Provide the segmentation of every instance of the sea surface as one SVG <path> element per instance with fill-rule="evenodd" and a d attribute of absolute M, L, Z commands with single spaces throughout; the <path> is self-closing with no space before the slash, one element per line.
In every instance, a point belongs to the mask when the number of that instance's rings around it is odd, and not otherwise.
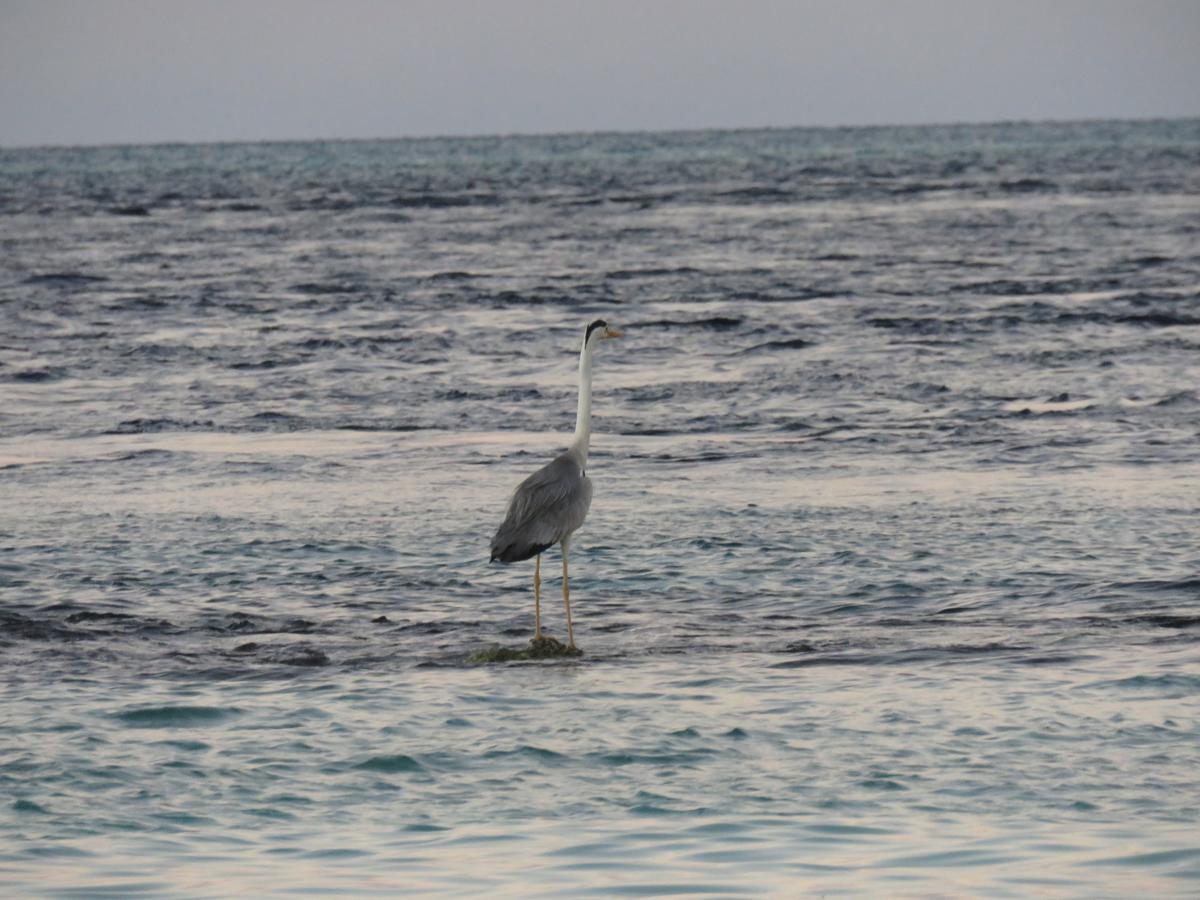
<path fill-rule="evenodd" d="M 226 897 L 240 895 L 1112 897 L 1200 895 L 1200 120 L 0 150 L 0 895 L 18 897 Z M 481 666 L 469 656 L 496 644 L 520 648 L 533 631 L 532 564 L 488 565 L 488 546 L 514 485 L 564 447 L 574 426 L 578 348 L 587 322 L 599 317 L 627 334 L 596 353 L 590 517 L 571 545 L 572 599 L 581 659 Z M 557 549 L 543 559 L 545 625 L 564 638 Z"/>

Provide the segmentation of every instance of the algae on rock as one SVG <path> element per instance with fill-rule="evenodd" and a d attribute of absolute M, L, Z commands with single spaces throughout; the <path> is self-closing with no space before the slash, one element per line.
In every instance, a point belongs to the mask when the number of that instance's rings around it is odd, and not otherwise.
<path fill-rule="evenodd" d="M 544 635 L 540 637 L 532 639 L 527 648 L 512 648 L 496 645 L 472 654 L 467 661 L 475 664 L 580 657 L 583 652 L 577 648 L 566 645 L 554 638 Z"/>

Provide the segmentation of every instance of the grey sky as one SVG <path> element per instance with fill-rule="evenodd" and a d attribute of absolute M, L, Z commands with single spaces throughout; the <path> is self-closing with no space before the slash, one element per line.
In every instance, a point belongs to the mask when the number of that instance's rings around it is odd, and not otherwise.
<path fill-rule="evenodd" d="M 390 136 L 629 129 L 937 122 L 1062 118 L 1187 116 L 1200 114 L 1200 2 L 1073 0 L 790 2 L 783 0 L 430 0 L 190 0 L 0 0 L 0 145 Z"/>

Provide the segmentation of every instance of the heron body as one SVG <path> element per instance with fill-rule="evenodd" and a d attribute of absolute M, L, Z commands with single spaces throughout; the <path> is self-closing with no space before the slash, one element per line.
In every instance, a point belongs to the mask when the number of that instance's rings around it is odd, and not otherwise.
<path fill-rule="evenodd" d="M 584 468 L 584 462 L 573 449 L 565 452 L 524 480 L 514 492 L 506 517 L 492 541 L 490 559 L 508 563 L 527 560 L 567 538 L 583 524 L 591 503 L 593 488 Z"/>
<path fill-rule="evenodd" d="M 570 609 L 568 569 L 568 554 L 571 535 L 583 524 L 591 504 L 593 489 L 586 472 L 590 433 L 591 387 L 591 362 L 593 349 L 599 341 L 622 336 L 601 319 L 587 325 L 580 355 L 580 377 L 577 421 L 574 439 L 566 451 L 521 482 L 510 500 L 506 516 L 491 542 L 491 560 L 509 563 L 536 558 L 534 578 L 535 608 L 535 641 L 542 639 L 540 623 L 540 555 L 555 544 L 561 544 L 563 567 L 563 595 L 568 627 L 569 648 L 575 647 Z"/>

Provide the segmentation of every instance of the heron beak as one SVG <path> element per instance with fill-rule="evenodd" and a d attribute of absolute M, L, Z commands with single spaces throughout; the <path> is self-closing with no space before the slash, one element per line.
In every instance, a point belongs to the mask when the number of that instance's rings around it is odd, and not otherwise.
<path fill-rule="evenodd" d="M 603 335 L 606 339 L 620 338 L 624 336 L 624 333 L 618 330 L 610 328 L 606 326 Z"/>

